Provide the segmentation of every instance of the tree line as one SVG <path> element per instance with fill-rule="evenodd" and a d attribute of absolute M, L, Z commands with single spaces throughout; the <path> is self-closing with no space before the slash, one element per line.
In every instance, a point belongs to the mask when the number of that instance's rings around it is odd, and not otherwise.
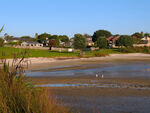
<path fill-rule="evenodd" d="M 108 43 L 107 38 L 109 38 L 111 36 L 120 36 L 118 40 L 115 42 L 116 46 L 123 46 L 127 47 L 129 46 L 133 46 L 133 44 L 141 43 L 141 38 L 146 37 L 150 37 L 150 33 L 146 33 L 140 32 L 142 33 L 137 32 L 131 35 L 122 35 L 116 34 L 118 35 L 113 35 L 110 31 L 106 30 L 98 30 L 91 36 L 87 34 L 84 35 L 80 34 L 75 34 L 73 38 L 73 47 L 76 49 L 83 49 L 87 47 L 86 40 L 86 38 L 92 38 L 93 43 L 94 41 L 94 46 L 97 47 L 102 48 L 106 48 L 108 47 Z M 70 40 L 68 36 L 66 35 L 52 35 L 47 33 L 43 33 L 39 35 L 36 32 L 35 37 L 35 38 L 28 36 L 23 36 L 19 38 L 23 39 L 27 39 L 31 41 L 36 41 L 40 43 L 42 43 L 47 40 L 49 40 L 49 47 L 60 47 L 60 42 L 69 43 Z M 9 34 L 5 34 L 5 40 L 9 40 L 14 37 L 12 36 L 7 35 Z M 0 39 L 0 46 L 2 46 L 3 41 L 4 40 Z M 0 29 L 1 32 L 4 26 Z"/>

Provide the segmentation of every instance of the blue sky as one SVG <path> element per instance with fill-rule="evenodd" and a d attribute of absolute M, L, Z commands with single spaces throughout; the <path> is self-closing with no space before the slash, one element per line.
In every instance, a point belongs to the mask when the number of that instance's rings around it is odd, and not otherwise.
<path fill-rule="evenodd" d="M 138 31 L 139 32 L 143 31 L 146 32 L 150 32 L 150 8 L 149 3 L 150 5 L 150 0 L 0 0 L 0 27 L 5 23 L 5 28 L 2 34 L 7 33 L 14 36 L 21 36 L 28 35 L 33 36 L 36 32 L 40 34 L 46 32 L 52 34 L 56 34 L 60 35 L 65 34 L 71 37 L 76 33 L 83 33 L 81 34 L 87 33 L 93 36 L 93 32 L 99 29 L 105 29 L 110 31 L 114 34 L 131 34 Z"/>

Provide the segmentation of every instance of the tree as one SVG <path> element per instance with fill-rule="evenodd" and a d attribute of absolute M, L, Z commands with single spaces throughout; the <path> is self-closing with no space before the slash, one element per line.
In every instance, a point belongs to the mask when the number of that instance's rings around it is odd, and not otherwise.
<path fill-rule="evenodd" d="M 1 37 L 0 39 L 0 47 L 3 47 L 4 45 L 4 41 Z"/>
<path fill-rule="evenodd" d="M 146 37 L 150 37 L 150 34 L 149 33 L 145 33 L 144 36 Z"/>
<path fill-rule="evenodd" d="M 142 38 L 143 37 L 141 33 L 137 32 L 133 34 L 130 36 L 137 38 Z"/>
<path fill-rule="evenodd" d="M 107 41 L 105 37 L 99 37 L 97 40 L 97 46 L 100 48 L 98 49 L 107 48 Z"/>
<path fill-rule="evenodd" d="M 57 48 L 58 47 L 60 47 L 60 40 L 58 35 L 53 35 L 49 38 L 51 39 L 55 39 L 56 41 Z"/>
<path fill-rule="evenodd" d="M 74 43 L 73 44 L 75 49 L 82 49 L 86 48 L 86 41 L 83 35 L 79 34 L 75 34 L 74 37 Z"/>
<path fill-rule="evenodd" d="M 66 35 L 60 35 L 59 37 L 60 41 L 65 42 L 65 43 L 69 42 L 69 37 Z"/>
<path fill-rule="evenodd" d="M 111 32 L 110 32 L 106 30 L 99 30 L 95 32 L 94 33 L 92 39 L 95 43 L 99 37 L 103 37 L 107 38 L 111 36 L 112 36 Z"/>
<path fill-rule="evenodd" d="M 87 38 L 93 38 L 88 34 L 84 34 L 84 37 Z"/>
<path fill-rule="evenodd" d="M 22 39 L 21 42 L 24 41 L 36 41 L 36 39 L 29 36 L 22 36 L 21 39 Z"/>
<path fill-rule="evenodd" d="M 38 37 L 37 41 L 40 43 L 41 43 L 45 40 L 46 40 L 47 37 L 48 39 L 52 36 L 51 35 L 47 33 L 42 33 L 44 34 L 40 34 Z"/>
<path fill-rule="evenodd" d="M 49 49 L 50 51 L 52 47 L 56 47 L 57 45 L 57 41 L 54 39 L 50 39 L 49 42 Z"/>
<path fill-rule="evenodd" d="M 133 46 L 134 42 L 134 40 L 131 36 L 125 35 L 124 35 L 120 36 L 121 37 L 117 40 L 117 44 L 115 45 L 119 46 L 123 46 L 128 47 L 129 46 Z"/>

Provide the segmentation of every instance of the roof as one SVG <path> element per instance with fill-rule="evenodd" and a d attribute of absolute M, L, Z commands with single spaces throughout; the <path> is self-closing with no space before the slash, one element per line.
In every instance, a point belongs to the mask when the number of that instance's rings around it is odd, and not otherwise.
<path fill-rule="evenodd" d="M 114 41 L 118 40 L 120 36 L 117 36 L 113 38 L 113 42 Z"/>
<path fill-rule="evenodd" d="M 32 44 L 40 44 L 42 43 L 34 42 L 23 42 L 21 43 Z"/>
<path fill-rule="evenodd" d="M 109 41 L 115 37 L 111 36 L 108 38 L 107 37 L 107 41 Z"/>

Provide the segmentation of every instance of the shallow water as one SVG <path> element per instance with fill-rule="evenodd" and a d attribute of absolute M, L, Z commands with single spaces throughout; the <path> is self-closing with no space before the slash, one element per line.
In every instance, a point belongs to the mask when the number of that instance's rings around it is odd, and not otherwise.
<path fill-rule="evenodd" d="M 26 75 L 31 77 L 35 77 L 44 76 L 42 77 L 48 76 L 50 77 L 55 76 L 59 77 L 64 76 L 87 76 L 95 76 L 95 74 L 102 75 L 102 74 L 106 77 L 104 78 L 111 77 L 150 77 L 150 61 L 137 61 L 131 62 L 127 61 L 129 62 L 116 62 L 101 64 L 102 63 L 92 64 L 84 65 L 80 65 L 80 67 L 76 66 L 78 67 L 74 69 L 65 70 L 66 67 L 73 67 L 71 66 L 67 66 L 55 67 L 47 69 L 41 69 L 41 73 L 40 70 L 28 71 L 26 74 Z M 56 70 L 50 70 L 52 69 L 58 69 Z M 65 69 L 63 70 L 58 70 L 60 69 Z M 81 68 L 84 67 L 84 69 Z"/>
<path fill-rule="evenodd" d="M 44 84 L 40 85 L 35 85 L 35 87 L 92 87 L 107 88 L 129 88 L 143 90 L 150 90 L 150 87 L 146 87 L 142 86 L 144 87 L 136 85 L 135 87 L 135 85 L 133 86 L 126 84 Z"/>

